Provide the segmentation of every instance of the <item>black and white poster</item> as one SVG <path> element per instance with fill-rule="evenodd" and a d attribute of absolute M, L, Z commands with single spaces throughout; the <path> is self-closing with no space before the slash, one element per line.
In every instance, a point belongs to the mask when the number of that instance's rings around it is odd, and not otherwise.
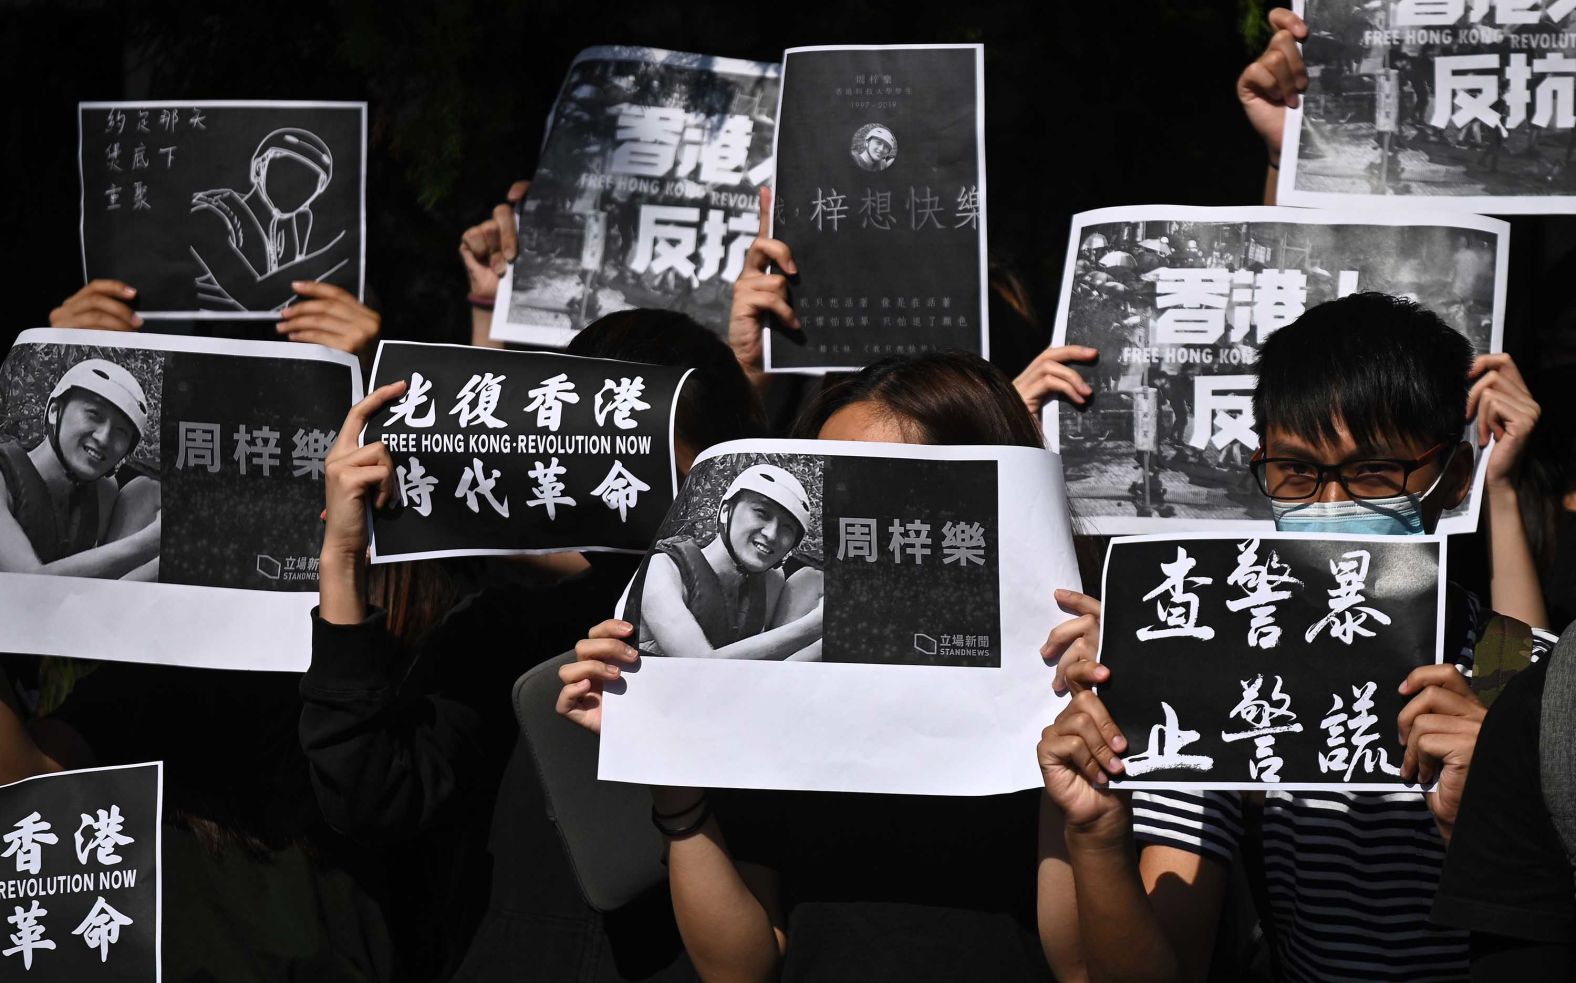
<path fill-rule="evenodd" d="M 360 396 L 360 369 L 352 356 L 318 346 L 67 329 L 23 331 L 0 367 L 0 639 L 8 650 L 37 654 L 225 668 L 303 670 L 310 654 L 308 613 L 316 600 L 325 459 L 350 404 Z"/>
<path fill-rule="evenodd" d="M 600 315 L 633 308 L 675 309 L 724 334 L 735 280 L 759 227 L 759 188 L 769 182 L 779 71 L 778 65 L 640 47 L 609 46 L 588 49 L 577 55 L 561 88 L 529 194 L 520 207 L 518 254 L 497 295 L 490 335 L 497 340 L 560 347 Z"/>
<path fill-rule="evenodd" d="M 1398 776 L 1404 750 L 1396 738 L 1397 716 L 1408 700 L 1398 688 L 1412 669 L 1441 661 L 1445 579 L 1443 540 L 1437 537 L 1371 537 L 1272 534 L 1249 538 L 1215 535 L 1130 537 L 1112 540 L 1105 564 L 1100 659 L 1112 673 L 1098 693 L 1128 742 L 1123 772 L 1112 780 L 1125 787 L 1186 788 L 1405 789 Z"/>
<path fill-rule="evenodd" d="M 1576 147 L 1576 31 L 1571 28 L 1576 6 L 1566 0 L 1300 0 L 1294 5 L 1311 30 L 1301 49 L 1310 80 L 1300 108 L 1287 112 L 1278 188 L 1280 204 L 1310 206 L 1424 199 L 1431 209 L 1500 214 L 1576 212 L 1576 170 L 1571 163 Z"/>
<path fill-rule="evenodd" d="M 1071 507 L 1095 534 L 1130 534 L 1167 530 L 1264 531 L 1274 528 L 1270 507 L 1247 468 L 1259 443 L 1251 404 L 1258 344 L 1313 306 L 1355 292 L 1374 291 L 1411 298 L 1464 334 L 1478 353 L 1501 351 L 1509 244 L 1508 224 L 1470 214 L 1423 218 L 1384 212 L 1253 207 L 1209 208 L 1153 205 L 1102 209 L 1074 215 L 1052 344 L 1096 347 L 1099 361 L 1073 365 L 1095 392 L 1084 410 L 1053 399 L 1043 412 L 1047 443 L 1063 455 Z M 1439 520 L 1439 533 L 1475 530 L 1487 455 L 1480 453 L 1470 497 Z"/>
<path fill-rule="evenodd" d="M 66 983 L 105 981 L 153 983 L 161 978 L 162 903 L 162 766 L 161 762 L 45 774 L 0 787 L 0 972 L 6 979 Z"/>
<path fill-rule="evenodd" d="M 313 280 L 337 285 L 361 297 L 364 283 L 366 103 L 352 102 L 197 101 L 193 102 L 88 102 L 78 104 L 82 258 L 85 281 L 110 277 L 136 287 L 138 311 L 145 318 L 221 319 L 270 318 L 295 299 L 291 281 Z"/>
<path fill-rule="evenodd" d="M 1066 617 L 1051 601 L 1053 589 L 1079 583 L 1055 454 L 1013 447 L 944 447 L 815 441 L 750 440 L 717 445 L 697 459 L 622 604 L 620 616 L 634 624 L 642 661 L 606 709 L 602 741 L 602 779 L 684 785 L 984 794 L 1031 786 L 1037 775 L 1025 748 L 1054 711 L 1047 670 L 1037 651 L 1051 627 Z M 857 710 L 835 693 L 861 693 Z"/>
<path fill-rule="evenodd" d="M 776 180 L 770 233 L 790 246 L 799 272 L 791 292 L 803 333 L 768 331 L 765 341 L 766 371 L 818 374 L 858 368 L 890 355 L 957 349 L 988 355 L 985 193 L 983 51 L 979 44 L 950 45 L 842 46 L 796 48 L 786 51 L 775 150 Z"/>
<path fill-rule="evenodd" d="M 384 441 L 395 461 L 399 508 L 373 516 L 372 561 L 391 562 L 448 556 L 587 551 L 645 552 L 677 492 L 673 426 L 679 396 L 689 369 L 540 352 L 515 352 L 456 345 L 383 342 L 373 368 L 373 387 L 405 379 L 407 391 L 375 414 L 362 434 L 362 444 Z"/>

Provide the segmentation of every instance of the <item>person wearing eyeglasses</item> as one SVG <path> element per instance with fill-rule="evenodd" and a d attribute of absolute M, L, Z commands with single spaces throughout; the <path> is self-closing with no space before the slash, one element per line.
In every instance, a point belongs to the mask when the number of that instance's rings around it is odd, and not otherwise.
<path fill-rule="evenodd" d="M 1043 654 L 1058 661 L 1055 686 L 1074 696 L 1038 748 L 1048 799 L 1042 820 L 1039 907 L 1042 942 L 1058 979 L 1199 980 L 1207 975 L 1233 857 L 1239 854 L 1257 896 L 1274 979 L 1468 979 L 1468 933 L 1430 924 L 1429 914 L 1486 706 L 1511 673 L 1510 648 L 1539 657 L 1553 646 L 1511 482 L 1539 412 L 1508 355 L 1475 357 L 1466 337 L 1417 304 L 1377 294 L 1358 294 L 1320 305 L 1266 339 L 1259 352 L 1254 408 L 1260 446 L 1249 466 L 1282 531 L 1409 536 L 1433 531 L 1442 514 L 1466 499 L 1474 476 L 1472 445 L 1498 439 L 1486 471 L 1494 607 L 1508 622 L 1453 584 L 1447 591 L 1446 660 L 1390 682 L 1411 698 L 1397 719 L 1402 781 L 1438 782 L 1430 793 L 1268 791 L 1263 793 L 1109 792 L 1108 777 L 1121 774 L 1127 742 L 1090 686 L 1111 681 L 1111 671 L 1098 663 L 1099 603 L 1080 595 L 1058 595 L 1062 604 L 1081 615 L 1052 632 Z"/>

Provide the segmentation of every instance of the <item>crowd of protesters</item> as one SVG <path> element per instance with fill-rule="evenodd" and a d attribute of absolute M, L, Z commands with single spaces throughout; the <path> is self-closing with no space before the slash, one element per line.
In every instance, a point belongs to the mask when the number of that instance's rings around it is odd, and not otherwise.
<path fill-rule="evenodd" d="M 599 732 L 603 689 L 640 662 L 634 626 L 609 617 L 639 560 L 605 553 L 513 560 L 434 560 L 369 567 L 366 515 L 396 496 L 389 451 L 355 436 L 404 383 L 376 389 L 349 412 L 326 462 L 319 606 L 313 613 L 311 669 L 298 675 L 14 657 L 0 676 L 0 783 L 60 770 L 153 760 L 166 762 L 162 968 L 166 980 L 1444 980 L 1569 979 L 1576 970 L 1576 634 L 1557 639 L 1576 612 L 1576 400 L 1503 354 L 1483 355 L 1424 306 L 1362 293 L 1316 306 L 1260 346 L 1253 408 L 1261 451 L 1242 469 L 1311 468 L 1314 492 L 1272 504 L 1283 529 L 1423 534 L 1472 490 L 1474 446 L 1497 440 L 1484 480 L 1485 594 L 1449 585 L 1445 661 L 1388 682 L 1410 700 L 1394 725 L 1404 775 L 1430 792 L 1112 792 L 1129 745 L 1095 692 L 1112 674 L 1098 659 L 1101 600 L 1064 589 L 1053 600 L 1069 616 L 1049 631 L 1042 652 L 1067 703 L 1036 747 L 1044 788 L 982 798 L 652 788 L 652 819 L 665 839 L 666 882 L 607 912 L 583 898 L 572 854 L 550 813 L 534 747 L 515 721 L 511 686 L 526 671 L 565 652 L 555 726 Z M 749 250 L 724 333 L 673 312 L 634 309 L 595 320 L 567 348 L 573 354 L 695 368 L 676 413 L 675 458 L 682 469 L 709 446 L 743 436 L 1044 447 L 1037 412 L 1050 399 L 1085 408 L 1099 394 L 1071 365 L 1098 361 L 1095 348 L 1052 346 L 1017 274 L 991 266 L 991 361 L 955 351 L 894 358 L 810 385 L 763 372 L 762 333 L 796 330 L 789 246 L 762 233 Z M 1268 148 L 1266 203 L 1272 203 L 1284 113 L 1309 85 L 1297 46 L 1308 30 L 1294 13 L 1274 11 L 1272 40 L 1237 83 L 1243 111 Z M 301 281 L 277 335 L 369 357 L 379 338 L 379 313 L 341 288 Z M 459 244 L 473 312 L 473 345 L 487 345 L 491 302 L 516 250 L 515 206 L 529 191 L 523 180 Z M 144 331 L 135 284 L 94 280 L 48 314 L 54 327 Z M 24 488 L 55 489 L 22 447 L 0 459 L 0 562 L 29 530 L 17 517 Z M 1359 490 L 1353 468 L 1382 460 L 1397 465 L 1388 495 Z M 1515 674 L 1472 672 L 1489 646 L 1518 653 Z M 1162 244 L 1184 265 L 1210 259 L 1187 237 Z M 1079 554 L 1093 575 L 1103 545 L 1080 535 Z"/>

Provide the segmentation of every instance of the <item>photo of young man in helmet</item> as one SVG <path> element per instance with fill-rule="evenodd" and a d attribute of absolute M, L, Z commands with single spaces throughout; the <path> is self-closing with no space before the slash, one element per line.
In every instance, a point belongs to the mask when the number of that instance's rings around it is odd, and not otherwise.
<path fill-rule="evenodd" d="M 199 303 L 204 310 L 267 311 L 285 306 L 292 298 L 291 280 L 325 280 L 352 260 L 345 229 L 314 232 L 313 203 L 333 180 L 333 155 L 326 143 L 315 134 L 300 128 L 282 128 L 267 134 L 254 151 L 249 168 L 250 187 L 245 193 L 227 188 L 198 192 L 192 196 L 191 212 L 200 219 L 194 222 L 191 252 L 203 269 L 196 281 Z"/>
<path fill-rule="evenodd" d="M 12 436 L 0 436 L 0 572 L 34 573 L 82 577 L 157 580 L 161 530 L 159 482 L 142 474 L 121 485 L 114 477 L 148 432 L 149 410 L 143 386 L 127 368 L 105 359 L 94 357 L 81 360 L 67 368 L 52 388 L 44 410 L 44 437 L 29 449 Z"/>
<path fill-rule="evenodd" d="M 660 541 L 648 560 L 639 607 L 639 649 L 652 656 L 777 660 L 819 660 L 821 652 L 823 579 L 819 570 L 806 566 L 787 576 L 782 568 L 818 521 L 802 482 L 782 466 L 762 463 L 745 468 L 728 486 L 717 507 L 715 535 L 706 540 L 685 534 Z"/>

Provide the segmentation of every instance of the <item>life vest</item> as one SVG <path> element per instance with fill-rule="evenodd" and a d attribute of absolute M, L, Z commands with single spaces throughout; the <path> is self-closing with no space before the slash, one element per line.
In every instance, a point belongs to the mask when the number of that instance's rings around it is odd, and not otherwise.
<path fill-rule="evenodd" d="M 98 490 L 95 483 L 74 484 L 68 507 L 68 521 L 65 529 L 60 529 L 48 487 L 19 441 L 0 437 L 0 472 L 11 500 L 11 513 L 23 530 L 40 562 L 48 563 L 93 547 L 97 544 L 99 525 Z"/>
<path fill-rule="evenodd" d="M 730 610 L 722 583 L 694 539 L 686 536 L 666 539 L 656 544 L 655 550 L 668 556 L 677 567 L 681 577 L 685 605 L 714 649 L 762 633 L 766 627 L 767 578 L 763 575 L 744 575 L 742 604 Z M 643 575 L 637 589 L 644 590 Z M 647 642 L 644 647 L 655 648 L 654 644 Z"/>

